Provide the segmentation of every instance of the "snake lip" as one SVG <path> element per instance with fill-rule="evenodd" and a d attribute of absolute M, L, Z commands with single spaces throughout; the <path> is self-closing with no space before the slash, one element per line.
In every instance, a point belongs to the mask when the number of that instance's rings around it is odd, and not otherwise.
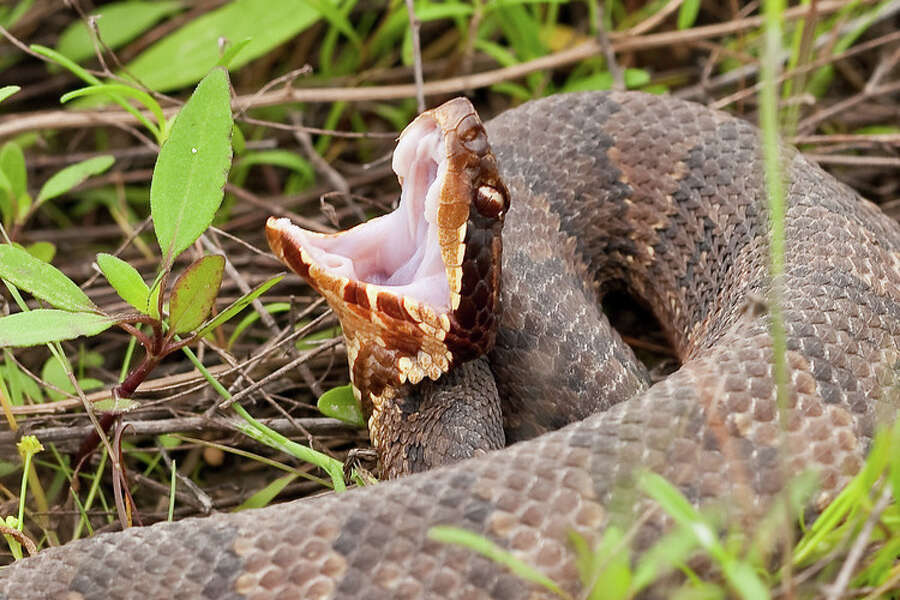
<path fill-rule="evenodd" d="M 361 397 L 376 398 L 393 394 L 400 385 L 441 377 L 453 364 L 482 354 L 493 345 L 499 296 L 500 254 L 500 231 L 509 201 L 480 120 L 468 100 L 458 98 L 418 116 L 401 134 L 391 162 L 403 189 L 395 211 L 338 233 L 324 234 L 301 229 L 285 218 L 270 218 L 265 229 L 270 246 L 277 256 L 322 294 L 340 319 L 345 338 L 354 386 Z"/>

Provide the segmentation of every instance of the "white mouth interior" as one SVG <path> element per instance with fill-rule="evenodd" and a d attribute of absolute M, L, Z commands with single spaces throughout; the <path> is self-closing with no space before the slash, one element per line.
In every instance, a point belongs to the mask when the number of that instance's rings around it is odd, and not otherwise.
<path fill-rule="evenodd" d="M 391 213 L 371 220 L 339 234 L 322 236 L 301 232 L 299 241 L 314 261 L 332 274 L 367 283 L 375 284 L 400 296 L 427 303 L 438 312 L 448 312 L 450 305 L 450 291 L 438 241 L 436 221 L 439 197 L 447 171 L 447 163 L 440 129 L 432 119 L 419 119 L 404 132 L 393 155 L 392 168 L 402 180 L 402 191 L 398 208 Z"/>

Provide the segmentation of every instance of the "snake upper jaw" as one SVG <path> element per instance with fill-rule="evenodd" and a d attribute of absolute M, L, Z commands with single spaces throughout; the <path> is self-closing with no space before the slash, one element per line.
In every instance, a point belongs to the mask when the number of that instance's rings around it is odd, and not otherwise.
<path fill-rule="evenodd" d="M 510 194 L 502 182 L 481 121 L 468 99 L 457 98 L 418 116 L 401 134 L 392 162 L 403 189 L 397 210 L 337 234 L 322 234 L 303 230 L 286 219 L 269 218 L 265 234 L 274 254 L 324 296 L 341 321 L 354 388 L 370 418 L 370 430 L 382 403 L 402 393 L 402 387 L 429 378 L 435 381 L 457 363 L 485 354 L 493 345 L 499 314 L 501 232 Z"/>

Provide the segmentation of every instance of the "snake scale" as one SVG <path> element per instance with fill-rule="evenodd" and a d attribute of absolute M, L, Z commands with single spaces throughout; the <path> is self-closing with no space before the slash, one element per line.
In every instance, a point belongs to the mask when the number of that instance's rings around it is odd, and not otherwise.
<path fill-rule="evenodd" d="M 792 149 L 783 149 L 787 201 L 783 315 L 787 334 L 788 402 L 782 414 L 776 406 L 768 309 L 761 300 L 769 294 L 767 214 L 757 130 L 746 122 L 692 103 L 634 93 L 585 93 L 549 97 L 506 112 L 485 126 L 510 202 L 503 231 L 501 307 L 494 349 L 478 369 L 489 368 L 503 402 L 506 441 L 528 440 L 466 461 L 362 489 L 255 510 L 127 530 L 48 549 L 4 569 L 0 577 L 1 598 L 538 598 L 548 594 L 478 554 L 426 538 L 432 524 L 452 524 L 485 536 L 576 593 L 580 585 L 569 534 L 574 530 L 594 544 L 609 523 L 624 522 L 647 507 L 635 490 L 635 469 L 652 469 L 674 483 L 695 505 L 718 506 L 732 522 L 753 523 L 791 476 L 815 467 L 822 482 L 812 508 L 821 509 L 861 466 L 875 428 L 897 416 L 900 360 L 900 226 Z M 610 327 L 597 302 L 606 290 L 623 288 L 652 308 L 681 358 L 681 369 L 652 387 L 630 351 Z M 649 519 L 633 544 L 644 548 L 664 524 Z M 558 431 L 543 431 L 576 420 Z"/>

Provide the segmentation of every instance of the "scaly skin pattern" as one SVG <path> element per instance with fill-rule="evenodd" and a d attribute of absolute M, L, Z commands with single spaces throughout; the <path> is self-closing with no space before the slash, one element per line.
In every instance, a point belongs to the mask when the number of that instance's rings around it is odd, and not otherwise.
<path fill-rule="evenodd" d="M 513 202 L 504 228 L 503 315 L 490 364 L 506 408 L 520 409 L 505 422 L 509 439 L 525 438 L 552 425 L 595 412 L 568 427 L 455 465 L 363 489 L 264 509 L 128 530 L 46 550 L 3 571 L 0 592 L 3 598 L 540 598 L 548 595 L 470 551 L 428 540 L 428 527 L 448 523 L 482 534 L 576 593 L 580 585 L 568 534 L 575 530 L 594 544 L 609 523 L 625 523 L 646 506 L 634 489 L 636 468 L 652 469 L 674 482 L 696 505 L 718 505 L 730 522 L 753 523 L 790 476 L 815 467 L 822 483 L 814 508 L 822 508 L 861 466 L 875 425 L 897 416 L 900 360 L 900 226 L 792 150 L 782 160 L 789 177 L 783 312 L 787 330 L 788 400 L 784 415 L 776 409 L 766 298 L 768 265 L 765 204 L 756 129 L 741 121 L 679 100 L 634 94 L 595 94 L 550 97 L 510 111 L 488 124 L 488 134 Z M 681 370 L 646 390 L 644 376 L 594 303 L 604 290 L 620 285 L 646 301 L 660 317 L 684 361 Z M 634 543 L 643 548 L 666 523 L 649 518 Z"/>

